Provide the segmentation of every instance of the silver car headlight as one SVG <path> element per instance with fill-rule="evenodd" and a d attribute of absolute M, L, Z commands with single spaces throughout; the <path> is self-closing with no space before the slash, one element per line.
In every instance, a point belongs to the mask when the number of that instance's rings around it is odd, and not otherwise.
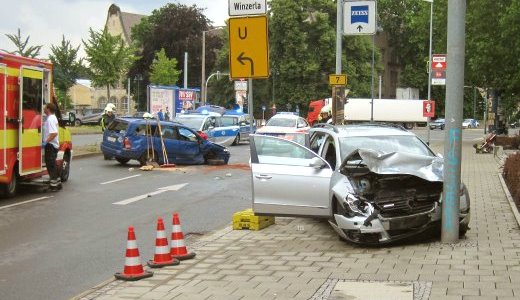
<path fill-rule="evenodd" d="M 373 209 L 371 205 L 359 199 L 354 195 L 352 194 L 348 194 L 344 202 L 348 205 L 347 209 L 350 209 L 351 212 L 358 215 L 368 217 L 373 211 Z"/>

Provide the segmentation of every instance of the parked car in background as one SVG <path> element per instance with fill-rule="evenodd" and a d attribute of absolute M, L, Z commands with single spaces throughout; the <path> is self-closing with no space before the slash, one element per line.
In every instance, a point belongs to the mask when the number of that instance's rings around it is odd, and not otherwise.
<path fill-rule="evenodd" d="M 253 208 L 256 214 L 328 218 L 331 225 L 343 239 L 358 244 L 384 244 L 419 235 L 430 230 L 440 234 L 443 181 L 443 159 L 435 155 L 430 148 L 414 134 L 399 127 L 372 124 L 370 125 L 324 126 L 309 129 L 310 139 L 307 146 L 276 137 L 261 135 L 253 135 L 251 141 L 251 164 L 252 168 Z M 464 235 L 469 228 L 470 214 L 470 199 L 465 185 L 461 183 L 459 192 L 460 200 L 460 234 Z"/>
<path fill-rule="evenodd" d="M 237 136 L 240 136 L 240 129 L 238 125 L 239 124 L 227 126 L 222 125 L 221 115 L 218 113 L 199 114 L 191 113 L 189 114 L 183 114 L 177 115 L 174 121 L 185 125 L 195 131 L 205 139 L 223 146 L 229 146 L 236 142 Z"/>
<path fill-rule="evenodd" d="M 441 118 L 434 120 L 430 122 L 430 129 L 439 129 L 444 130 L 445 126 L 445 119 Z"/>
<path fill-rule="evenodd" d="M 227 110 L 221 118 L 222 126 L 239 126 L 239 134 L 237 135 L 233 144 L 237 145 L 243 140 L 248 140 L 250 135 L 256 132 L 256 125 L 253 121 L 253 130 L 251 133 L 251 119 L 249 115 L 242 112 L 238 112 L 233 110 Z"/>
<path fill-rule="evenodd" d="M 301 144 L 304 144 L 306 140 L 306 134 L 310 128 L 309 122 L 303 118 L 291 113 L 279 113 L 270 118 L 264 127 L 259 128 L 255 133 L 265 135 L 275 136 L 283 138 L 294 141 Z"/>
<path fill-rule="evenodd" d="M 479 122 L 477 120 L 473 119 L 464 119 L 463 124 L 462 122 L 462 127 L 463 129 L 470 128 L 478 128 L 479 126 Z"/>
<path fill-rule="evenodd" d="M 145 165 L 149 160 L 155 161 L 161 164 L 165 162 L 165 158 L 162 152 L 161 136 L 159 132 L 158 121 L 133 118 L 118 118 L 110 124 L 103 134 L 103 140 L 101 144 L 101 150 L 106 157 L 114 157 L 120 164 L 125 164 L 131 160 L 137 160 L 141 165 Z M 166 151 L 169 163 L 184 164 L 199 164 L 220 162 L 227 165 L 230 155 L 228 149 L 204 139 L 192 129 L 179 123 L 165 121 L 161 121 L 162 136 Z"/>
<path fill-rule="evenodd" d="M 100 124 L 100 123 L 104 109 L 86 109 L 79 111 L 77 115 L 76 113 L 76 118 L 75 123 L 77 126 L 84 125 L 96 125 Z"/>

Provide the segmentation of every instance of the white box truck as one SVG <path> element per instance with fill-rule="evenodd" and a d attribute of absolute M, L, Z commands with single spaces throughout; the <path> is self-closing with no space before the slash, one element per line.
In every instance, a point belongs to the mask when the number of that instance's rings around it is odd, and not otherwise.
<path fill-rule="evenodd" d="M 408 100 L 386 99 L 374 99 L 373 120 L 377 122 L 384 122 L 397 124 L 402 126 L 407 129 L 411 129 L 418 125 L 425 125 L 427 121 L 427 117 L 423 117 L 423 100 Z M 345 120 L 349 123 L 366 122 L 371 120 L 371 103 L 372 99 L 358 98 L 350 98 L 345 105 Z"/>

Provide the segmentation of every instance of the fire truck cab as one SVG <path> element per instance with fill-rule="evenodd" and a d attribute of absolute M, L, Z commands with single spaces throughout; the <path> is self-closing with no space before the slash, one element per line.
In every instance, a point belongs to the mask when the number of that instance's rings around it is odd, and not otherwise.
<path fill-rule="evenodd" d="M 0 188 L 6 197 L 14 197 L 21 183 L 35 180 L 47 174 L 43 157 L 42 140 L 43 131 L 44 107 L 48 102 L 53 102 L 52 64 L 44 61 L 22 57 L 0 52 Z M 71 133 L 61 125 L 59 131 L 60 148 L 56 162 L 63 182 L 68 181 L 72 151 Z"/>

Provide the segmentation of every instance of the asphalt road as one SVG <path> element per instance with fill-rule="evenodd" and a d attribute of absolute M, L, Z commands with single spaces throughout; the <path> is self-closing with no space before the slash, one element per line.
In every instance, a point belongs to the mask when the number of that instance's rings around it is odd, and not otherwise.
<path fill-rule="evenodd" d="M 140 171 L 137 164 L 121 166 L 116 161 L 104 161 L 100 156 L 73 161 L 70 180 L 59 193 L 42 193 L 39 188 L 24 186 L 20 195 L 14 199 L 0 199 L 0 235 L 2 239 L 0 246 L 0 299 L 67 299 L 111 277 L 115 272 L 122 271 L 126 244 L 127 226 L 135 226 L 142 262 L 152 258 L 154 249 L 156 218 L 162 215 L 169 230 L 172 212 L 179 212 L 184 233 L 189 237 L 191 233 L 203 234 L 223 227 L 230 223 L 233 213 L 251 206 L 250 172 L 236 163 L 247 164 L 249 157 L 248 143 L 242 145 L 229 148 L 232 154 L 229 166 L 220 167 L 202 166 L 188 166 L 175 169 L 146 172 Z M 189 183 L 178 191 L 166 191 L 151 197 L 145 196 L 161 188 L 184 183 Z M 143 199 L 126 205 L 115 205 L 112 203 L 128 200 L 144 194 Z M 22 202 L 34 199 L 38 201 L 27 203 Z M 113 183 L 109 181 L 127 178 Z"/>

